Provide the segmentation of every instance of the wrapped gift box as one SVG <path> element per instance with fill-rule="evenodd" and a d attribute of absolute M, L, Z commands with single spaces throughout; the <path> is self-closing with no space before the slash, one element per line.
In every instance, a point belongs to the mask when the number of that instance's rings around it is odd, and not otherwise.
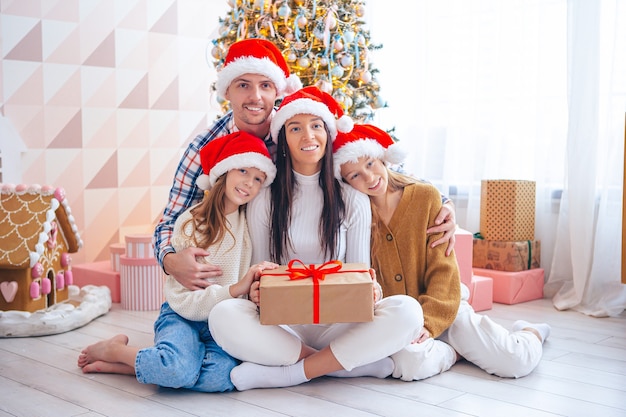
<path fill-rule="evenodd" d="M 544 269 L 538 268 L 515 272 L 499 271 L 490 269 L 474 268 L 474 274 L 480 276 L 489 277 L 493 279 L 493 301 L 498 303 L 509 304 L 515 304 L 537 299 L 543 298 L 544 276 Z"/>
<path fill-rule="evenodd" d="M 260 323 L 265 324 L 304 324 L 350 322 L 367 322 L 373 320 L 373 284 L 368 266 L 364 264 L 354 263 L 329 262 L 324 264 L 308 265 L 292 260 L 288 265 L 272 270 L 267 270 L 262 274 L 260 284 Z"/>
<path fill-rule="evenodd" d="M 154 248 L 152 242 L 152 234 L 134 234 L 125 236 L 125 242 L 126 244 L 125 253 L 128 258 L 154 258 Z"/>
<path fill-rule="evenodd" d="M 132 258 L 122 255 L 120 258 L 120 290 L 121 305 L 123 309 L 139 311 L 152 310 L 158 310 L 163 302 L 164 298 L 162 289 L 163 275 L 162 269 L 155 258 Z"/>
<path fill-rule="evenodd" d="M 119 272 L 120 270 L 120 256 L 125 255 L 126 251 L 126 245 L 122 243 L 118 243 L 109 245 L 111 267 L 114 271 Z"/>
<path fill-rule="evenodd" d="M 505 241 L 496 241 L 480 239 L 473 239 L 473 267 L 503 271 L 514 272 L 537 268 L 540 268 L 540 252 L 541 250 L 540 241 L 536 240 L 520 241 L 509 242 Z"/>
<path fill-rule="evenodd" d="M 454 251 L 460 275 L 461 282 L 467 286 L 472 292 L 472 287 L 471 283 L 472 279 L 472 250 L 473 252 L 472 244 L 473 236 L 470 232 L 460 228 L 457 228 L 455 235 L 455 242 Z"/>
<path fill-rule="evenodd" d="M 470 297 L 468 302 L 476 312 L 492 309 L 493 304 L 493 282 L 492 278 L 477 275 L 473 275 L 470 290 Z"/>
<path fill-rule="evenodd" d="M 534 240 L 535 212 L 535 203 L 536 185 L 534 181 L 514 180 L 481 180 L 480 226 L 480 233 L 486 240 L 512 241 Z"/>
<path fill-rule="evenodd" d="M 114 303 L 120 303 L 121 299 L 120 280 L 120 273 L 112 269 L 109 261 L 100 261 L 98 262 L 72 265 L 73 280 L 73 284 L 82 287 L 86 285 L 106 286 L 110 289 L 111 297 L 111 301 Z"/>

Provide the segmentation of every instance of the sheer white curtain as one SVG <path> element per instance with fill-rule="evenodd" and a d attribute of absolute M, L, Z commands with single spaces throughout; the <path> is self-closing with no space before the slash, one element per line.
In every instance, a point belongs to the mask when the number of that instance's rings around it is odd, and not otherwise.
<path fill-rule="evenodd" d="M 575 309 L 589 315 L 604 316 L 619 314 L 626 306 L 626 287 L 620 282 L 621 232 L 621 213 L 624 123 L 626 111 L 626 1 L 589 2 L 582 0 L 570 0 L 568 4 L 569 96 L 569 118 L 567 142 L 567 159 L 568 167 L 560 213 L 555 255 L 546 291 L 553 295 L 554 305 L 560 309 Z"/>
<path fill-rule="evenodd" d="M 472 232 L 479 232 L 480 179 L 514 179 L 535 180 L 537 185 L 536 238 L 542 241 L 541 264 L 549 277 L 545 292 L 558 295 L 581 276 L 590 281 L 578 288 L 587 293 L 604 294 L 607 281 L 614 282 L 617 289 L 623 288 L 619 282 L 620 216 L 622 159 L 622 139 L 626 97 L 624 59 L 626 48 L 620 42 L 626 22 L 622 12 L 625 0 L 603 0 L 599 3 L 580 0 L 520 0 L 516 1 L 482 0 L 420 0 L 390 7 L 390 3 L 370 0 L 367 15 L 372 41 L 384 45 L 372 57 L 382 95 L 390 107 L 378 111 L 376 123 L 386 129 L 394 128 L 396 137 L 415 149 L 407 165 L 408 170 L 434 183 L 457 203 L 457 220 L 460 226 Z M 574 44 L 586 40 L 573 37 L 573 20 L 567 15 L 577 3 L 600 4 L 603 11 L 594 30 L 603 31 L 601 55 L 597 74 L 586 71 L 576 79 L 572 78 L 574 67 L 568 65 L 568 43 L 572 52 L 583 46 Z M 568 87 L 577 83 L 582 90 L 599 83 L 600 67 L 613 75 L 611 80 L 601 78 L 606 100 L 572 106 L 571 100 L 581 100 L 580 95 L 572 95 Z M 573 132 L 586 108 L 597 108 L 598 132 L 592 136 L 581 136 L 580 145 L 573 141 Z M 580 200 L 597 202 L 593 212 L 574 213 Z M 576 308 L 580 302 L 562 302 L 565 297 L 555 296 L 557 308 Z M 573 192 L 583 186 L 593 194 L 573 199 Z M 586 266 L 572 262 L 586 259 L 573 249 L 590 254 Z M 591 156 L 588 147 L 594 148 L 593 157 L 580 164 L 579 155 Z M 613 314 L 620 309 L 620 300 L 615 307 L 604 314 Z M 578 248 L 581 239 L 589 239 L 584 247 Z M 581 20 L 592 18 L 581 11 Z M 580 113 L 572 114 L 573 108 L 580 108 Z M 607 181 L 607 188 L 598 188 Z M 603 279 L 590 278 L 601 275 Z"/>

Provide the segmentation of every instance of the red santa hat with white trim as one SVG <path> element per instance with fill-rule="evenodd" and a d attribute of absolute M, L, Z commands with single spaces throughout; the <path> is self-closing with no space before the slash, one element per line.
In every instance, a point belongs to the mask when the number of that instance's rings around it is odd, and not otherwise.
<path fill-rule="evenodd" d="M 203 173 L 196 179 L 196 184 L 200 189 L 207 190 L 211 189 L 219 177 L 233 169 L 256 167 L 267 175 L 263 187 L 269 186 L 274 180 L 276 173 L 276 168 L 263 140 L 253 135 L 243 131 L 239 131 L 214 139 L 205 145 L 200 151 L 200 156 Z"/>
<path fill-rule="evenodd" d="M 322 91 L 317 86 L 309 86 L 301 89 L 292 94 L 285 97 L 272 119 L 270 129 L 271 135 L 274 141 L 277 141 L 279 131 L 289 119 L 298 114 L 311 114 L 321 117 L 327 126 L 331 135 L 330 139 L 334 140 L 338 132 L 348 132 L 353 128 L 354 122 L 349 116 L 345 115 L 341 107 L 331 95 Z"/>
<path fill-rule="evenodd" d="M 366 156 L 379 159 L 388 164 L 397 164 L 403 161 L 406 156 L 406 152 L 388 133 L 377 127 L 369 124 L 358 124 L 349 132 L 339 134 L 333 144 L 333 152 L 334 172 L 337 179 L 341 180 L 340 170 L 342 165 L 349 162 L 357 162 L 360 157 Z"/>
<path fill-rule="evenodd" d="M 291 74 L 285 59 L 278 48 L 269 40 L 253 38 L 239 41 L 230 46 L 225 59 L 223 68 L 217 74 L 216 89 L 219 96 L 223 98 L 230 84 L 238 77 L 244 74 L 259 74 L 264 75 L 271 79 L 275 84 L 278 96 L 291 93 L 302 87 L 301 79 L 295 74 Z"/>

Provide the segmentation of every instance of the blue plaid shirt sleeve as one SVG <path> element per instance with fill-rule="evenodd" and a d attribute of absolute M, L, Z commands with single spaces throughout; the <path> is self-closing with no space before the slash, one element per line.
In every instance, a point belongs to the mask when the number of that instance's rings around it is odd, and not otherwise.
<path fill-rule="evenodd" d="M 196 186 L 196 180 L 202 173 L 202 169 L 199 152 L 202 147 L 214 139 L 231 133 L 232 119 L 232 113 L 228 113 L 215 122 L 211 128 L 198 136 L 189 144 L 178 165 L 171 189 L 170 189 L 168 201 L 161 218 L 155 229 L 153 239 L 155 256 L 162 268 L 165 255 L 175 251 L 171 243 L 171 239 L 175 221 L 181 213 L 194 204 L 200 202 L 203 197 L 203 191 Z"/>

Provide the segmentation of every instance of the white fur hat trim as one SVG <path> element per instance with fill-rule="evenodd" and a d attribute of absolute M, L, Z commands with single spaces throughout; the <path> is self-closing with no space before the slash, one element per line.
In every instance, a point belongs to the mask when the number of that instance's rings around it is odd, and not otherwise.
<path fill-rule="evenodd" d="M 214 185 L 217 179 L 222 175 L 233 169 L 247 168 L 252 167 L 258 168 L 266 174 L 266 180 L 263 185 L 265 187 L 270 185 L 274 180 L 276 173 L 276 168 L 273 162 L 265 156 L 255 152 L 247 152 L 245 153 L 240 153 L 229 157 L 222 160 L 213 167 L 208 175 L 210 188 Z M 198 187 L 202 188 L 197 180 Z"/>
<path fill-rule="evenodd" d="M 217 94 L 221 97 L 225 98 L 226 91 L 232 82 L 237 78 L 245 74 L 257 74 L 264 75 L 271 79 L 274 83 L 279 96 L 283 95 L 287 86 L 287 81 L 284 73 L 273 61 L 268 58 L 244 57 L 235 60 L 224 67 L 218 74 L 216 85 Z M 290 80 L 290 88 L 293 88 L 292 84 L 296 81 Z"/>
<path fill-rule="evenodd" d="M 360 157 L 366 156 L 383 160 L 385 155 L 385 149 L 379 142 L 373 139 L 360 139 L 347 143 L 335 152 L 333 156 L 334 170 L 335 177 L 340 180 L 342 179 L 340 171 L 341 171 L 341 165 L 350 162 L 356 163 Z"/>
<path fill-rule="evenodd" d="M 303 114 L 311 114 L 321 117 L 328 127 L 332 141 L 336 137 L 337 133 L 336 119 L 325 104 L 321 102 L 306 98 L 302 98 L 294 101 L 280 108 L 272 118 L 270 131 L 273 139 L 277 140 L 279 131 L 289 119 L 296 115 Z"/>

